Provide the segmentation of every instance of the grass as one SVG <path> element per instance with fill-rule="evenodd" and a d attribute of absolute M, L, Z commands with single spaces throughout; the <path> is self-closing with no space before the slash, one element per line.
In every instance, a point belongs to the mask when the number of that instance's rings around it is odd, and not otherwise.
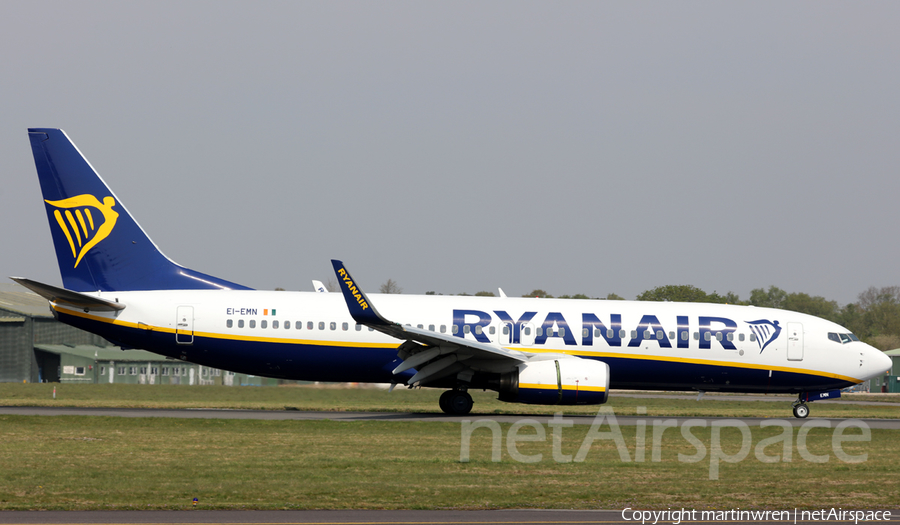
<path fill-rule="evenodd" d="M 500 463 L 491 461 L 491 431 L 482 428 L 472 433 L 470 462 L 460 462 L 461 427 L 459 423 L 212 420 L 139 418 L 0 416 L 0 510 L 155 509 L 186 509 L 196 496 L 202 509 L 364 509 L 625 508 L 832 508 L 896 508 L 900 474 L 900 462 L 896 462 L 896 431 L 872 430 L 870 442 L 844 442 L 848 454 L 868 453 L 867 462 L 843 464 L 831 451 L 831 429 L 813 429 L 807 442 L 810 452 L 830 457 L 826 464 L 802 460 L 794 438 L 791 462 L 762 463 L 752 451 L 744 461 L 719 465 L 719 480 L 711 480 L 709 455 L 697 463 L 678 462 L 678 454 L 694 455 L 697 451 L 675 428 L 663 435 L 660 462 L 652 461 L 649 445 L 643 462 L 622 462 L 613 440 L 595 440 L 583 462 L 560 463 L 553 460 L 552 430 L 543 441 L 519 443 L 519 454 L 543 454 L 535 464 L 513 461 L 504 438 Z M 590 428 L 580 426 L 563 429 L 560 452 L 574 456 Z M 741 433 L 725 428 L 721 447 L 730 455 L 741 449 Z M 635 426 L 620 427 L 632 461 L 636 456 Z M 753 428 L 752 447 L 781 430 Z M 710 450 L 710 428 L 693 428 L 693 434 Z M 767 455 L 781 454 L 781 443 L 765 447 Z M 651 443 L 652 429 L 647 428 L 647 443 Z M 510 425 L 501 425 L 505 439 Z M 526 427 L 519 435 L 535 433 Z"/>
<path fill-rule="evenodd" d="M 248 387 L 102 384 L 98 385 L 0 383 L 0 406 L 55 406 L 133 408 L 213 408 L 283 410 L 288 407 L 304 410 L 332 411 L 437 412 L 440 390 L 398 388 L 391 392 L 376 388 L 349 388 L 334 386 Z M 775 396 L 781 402 L 739 401 L 731 400 L 732 396 L 707 394 L 701 401 L 665 397 L 653 398 L 629 398 L 612 391 L 607 405 L 620 415 L 636 415 L 638 407 L 645 407 L 649 416 L 696 416 L 765 417 L 780 418 L 791 417 L 790 404 L 794 397 L 789 395 Z M 573 415 L 595 415 L 597 406 L 561 407 L 510 404 L 498 401 L 494 392 L 471 391 L 475 402 L 474 414 L 552 414 L 559 411 Z M 850 418 L 897 418 L 900 412 L 897 406 L 812 403 L 811 417 Z M 867 396 L 874 399 L 899 402 L 900 396 Z M 56 387 L 56 400 L 52 397 Z"/>

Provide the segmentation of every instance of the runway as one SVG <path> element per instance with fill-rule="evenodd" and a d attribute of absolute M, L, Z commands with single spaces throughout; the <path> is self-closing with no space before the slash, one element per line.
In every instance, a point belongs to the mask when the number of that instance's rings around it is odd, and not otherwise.
<path fill-rule="evenodd" d="M 49 407 L 0 407 L 0 414 L 32 416 L 75 416 L 169 418 L 224 419 L 289 420 L 376 421 L 419 422 L 425 421 L 438 422 L 453 422 L 491 420 L 503 423 L 514 423 L 527 418 L 545 425 L 554 418 L 550 415 L 516 415 L 472 414 L 465 416 L 450 416 L 440 413 L 340 412 L 281 410 L 182 409 L 109 408 Z M 618 425 L 635 425 L 640 421 L 651 425 L 654 420 L 673 420 L 679 425 L 688 420 L 706 421 L 709 426 L 715 421 L 738 420 L 750 426 L 759 426 L 762 421 L 772 421 L 774 418 L 742 417 L 737 418 L 723 417 L 688 417 L 616 416 Z M 900 419 L 859 419 L 873 429 L 900 430 Z M 801 426 L 808 421 L 827 421 L 832 428 L 847 419 L 839 418 L 820 418 L 811 417 L 804 419 L 788 418 L 778 419 L 790 423 L 794 426 Z M 565 419 L 577 425 L 592 425 L 596 416 L 566 415 Z"/>
<path fill-rule="evenodd" d="M 178 511 L 76 511 L 22 512 L 14 511 L 0 512 L 0 524 L 43 525 L 100 525 L 163 524 L 168 525 L 199 524 L 282 525 L 304 525 L 308 524 L 327 525 L 441 525 L 464 524 L 497 525 L 520 524 L 628 524 L 641 523 L 640 517 L 635 521 L 633 511 L 613 510 L 478 510 L 474 511 L 452 510 L 425 511 L 421 510 L 339 510 L 317 511 L 208 511 L 200 510 Z M 756 523 L 761 521 L 734 519 L 718 520 L 704 519 L 697 510 L 694 519 L 682 519 L 679 523 L 726 523 L 737 525 Z M 818 524 L 823 520 L 768 520 L 767 523 Z M 895 509 L 883 523 L 900 522 Z M 674 524 L 675 520 L 658 520 L 657 524 Z M 792 518 L 795 509 L 785 509 Z"/>

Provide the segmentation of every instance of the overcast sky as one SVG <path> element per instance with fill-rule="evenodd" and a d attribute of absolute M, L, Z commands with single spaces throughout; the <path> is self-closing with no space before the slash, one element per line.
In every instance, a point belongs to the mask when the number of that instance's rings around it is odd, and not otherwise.
<path fill-rule="evenodd" d="M 226 2 L 207 2 L 4 2 L 0 11 L 0 222 L 0 273 L 61 284 L 25 128 L 62 127 L 167 256 L 185 266 L 259 289 L 312 290 L 310 280 L 332 278 L 330 258 L 342 258 L 364 287 L 374 291 L 390 277 L 408 293 L 497 291 L 519 296 L 539 287 L 552 294 L 635 295 L 662 284 L 687 284 L 747 298 L 752 288 L 773 286 L 848 303 L 869 286 L 900 285 L 897 204 L 900 191 L 900 2 Z"/>

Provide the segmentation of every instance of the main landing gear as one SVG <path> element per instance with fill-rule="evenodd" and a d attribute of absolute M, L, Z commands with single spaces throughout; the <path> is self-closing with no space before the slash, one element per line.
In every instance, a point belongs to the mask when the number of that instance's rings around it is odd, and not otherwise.
<path fill-rule="evenodd" d="M 809 409 L 808 405 L 799 398 L 792 403 L 792 408 L 794 417 L 801 419 L 806 418 L 809 414 Z"/>
<path fill-rule="evenodd" d="M 464 389 L 459 388 L 446 391 L 440 396 L 439 405 L 442 411 L 447 414 L 459 416 L 466 415 L 470 412 L 473 406 L 473 400 L 470 394 Z"/>

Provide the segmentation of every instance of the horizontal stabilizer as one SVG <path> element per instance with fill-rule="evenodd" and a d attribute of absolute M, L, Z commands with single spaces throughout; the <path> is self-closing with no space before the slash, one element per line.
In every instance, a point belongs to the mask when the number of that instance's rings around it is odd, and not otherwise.
<path fill-rule="evenodd" d="M 117 311 L 125 309 L 125 305 L 115 302 L 105 300 L 81 293 L 68 290 L 24 278 L 11 277 L 12 280 L 36 293 L 51 302 L 58 304 L 63 304 L 87 310 L 100 311 Z"/>

